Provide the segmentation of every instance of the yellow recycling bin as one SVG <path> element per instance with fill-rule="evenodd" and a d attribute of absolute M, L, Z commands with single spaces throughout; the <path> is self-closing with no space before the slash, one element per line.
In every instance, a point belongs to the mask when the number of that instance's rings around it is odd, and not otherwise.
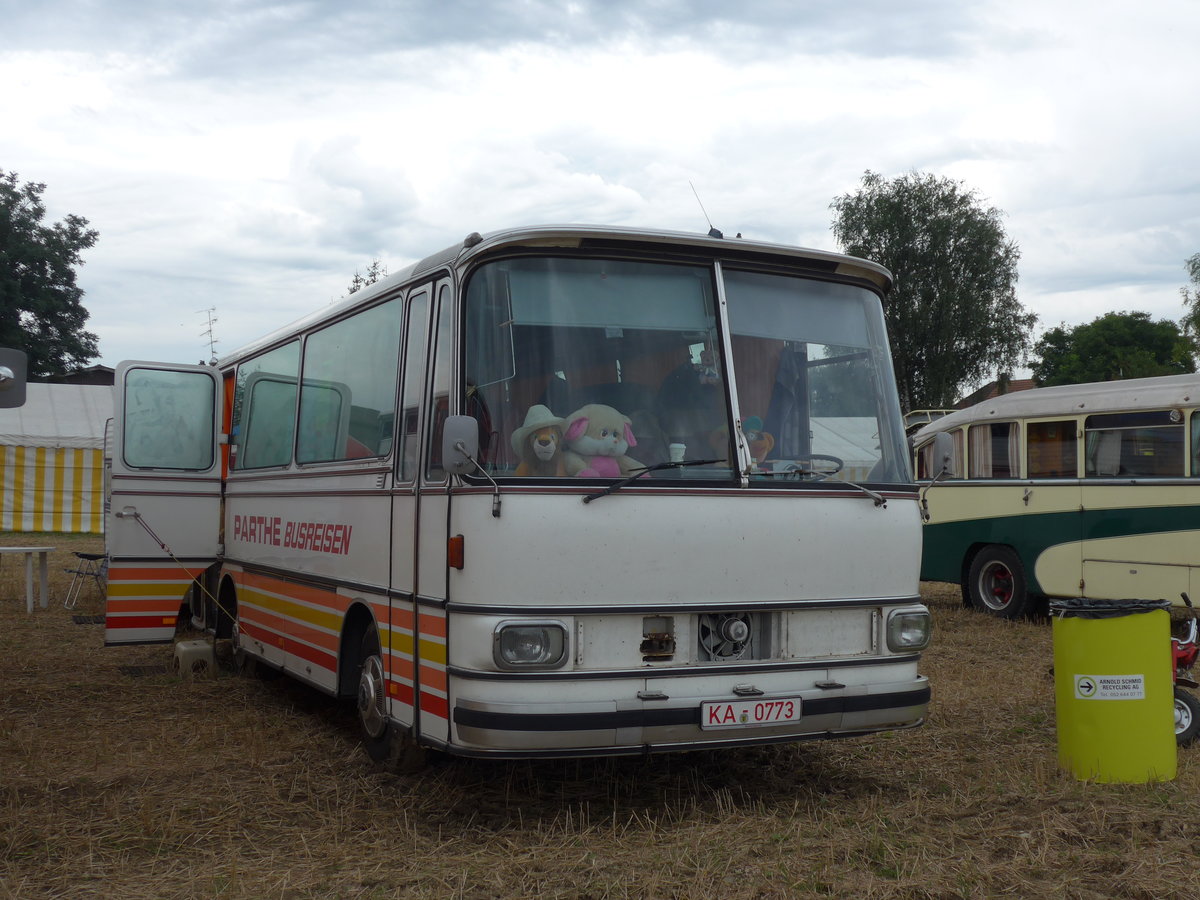
<path fill-rule="evenodd" d="M 1051 602 L 1059 766 L 1081 780 L 1114 783 L 1136 783 L 1171 780 L 1176 776 L 1177 760 L 1173 712 L 1173 685 L 1169 605 L 1168 601 L 1074 599 Z"/>

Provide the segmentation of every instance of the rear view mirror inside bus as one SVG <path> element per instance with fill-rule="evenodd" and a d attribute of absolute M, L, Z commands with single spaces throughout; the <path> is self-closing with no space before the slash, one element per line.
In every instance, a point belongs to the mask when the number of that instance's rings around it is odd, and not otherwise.
<path fill-rule="evenodd" d="M 474 470 L 479 447 L 479 425 L 474 417 L 458 415 L 448 417 L 444 425 L 442 457 L 446 470 L 455 475 L 464 475 Z"/>

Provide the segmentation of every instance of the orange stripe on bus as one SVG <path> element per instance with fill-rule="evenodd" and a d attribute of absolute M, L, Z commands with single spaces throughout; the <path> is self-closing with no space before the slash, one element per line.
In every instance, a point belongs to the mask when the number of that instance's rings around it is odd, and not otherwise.
<path fill-rule="evenodd" d="M 204 567 L 187 569 L 176 566 L 165 566 L 157 568 L 131 567 L 125 567 L 118 563 L 110 564 L 109 580 L 125 580 L 134 581 L 141 580 L 160 581 L 189 582 L 205 571 Z"/>
<path fill-rule="evenodd" d="M 444 616 L 436 616 L 424 613 L 421 613 L 419 618 L 421 635 L 445 638 L 447 634 L 446 620 Z"/>
<path fill-rule="evenodd" d="M 348 599 L 340 597 L 335 591 L 298 584 L 269 576 L 249 573 L 243 573 L 239 580 L 243 585 L 252 589 L 257 589 L 315 605 L 322 606 L 343 613 L 348 605 Z"/>
<path fill-rule="evenodd" d="M 170 598 L 129 599 L 109 597 L 106 606 L 106 612 L 111 613 L 137 612 L 169 614 L 173 616 L 177 616 L 183 597 Z"/>
<path fill-rule="evenodd" d="M 390 672 L 392 676 L 402 678 L 412 682 L 414 674 L 414 665 L 412 660 L 406 658 L 393 656 L 389 658 L 390 662 Z"/>
<path fill-rule="evenodd" d="M 423 665 L 420 668 L 420 676 L 422 685 L 445 692 L 448 688 L 448 681 L 447 672 Z"/>

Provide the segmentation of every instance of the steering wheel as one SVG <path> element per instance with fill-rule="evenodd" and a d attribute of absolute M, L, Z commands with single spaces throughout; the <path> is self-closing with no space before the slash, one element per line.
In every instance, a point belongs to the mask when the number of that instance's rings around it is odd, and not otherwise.
<path fill-rule="evenodd" d="M 809 475 L 815 480 L 824 480 L 841 471 L 844 466 L 844 460 L 838 457 L 826 454 L 813 453 L 808 456 L 809 469 L 805 469 L 796 464 L 789 465 L 785 471 L 790 477 L 801 478 Z M 825 464 L 822 468 L 817 468 L 818 463 Z"/>

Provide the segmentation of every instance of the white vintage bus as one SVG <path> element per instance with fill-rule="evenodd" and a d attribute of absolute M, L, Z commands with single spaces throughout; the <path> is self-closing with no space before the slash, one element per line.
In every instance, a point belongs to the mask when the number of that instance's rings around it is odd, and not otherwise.
<path fill-rule="evenodd" d="M 988 613 L 1010 618 L 1028 615 L 1043 598 L 1164 599 L 1180 604 L 1182 592 L 1200 595 L 1200 375 L 1194 374 L 1042 388 L 1002 395 L 937 419 L 914 435 L 916 462 L 928 518 L 924 534 L 922 579 L 962 584 L 964 602 Z M 935 479 L 934 446 L 939 433 L 951 459 L 947 473 Z"/>
<path fill-rule="evenodd" d="M 625 754 L 860 735 L 921 724 L 931 693 L 918 665 L 931 625 L 918 591 L 920 521 L 880 305 L 891 278 L 876 264 L 833 254 L 710 236 L 575 226 L 479 233 L 207 367 L 125 361 L 117 368 L 106 637 L 108 644 L 172 641 L 179 617 L 190 617 L 254 665 L 272 667 L 356 705 L 367 750 L 377 759 L 398 759 L 421 747 L 470 756 L 520 757 Z"/>

